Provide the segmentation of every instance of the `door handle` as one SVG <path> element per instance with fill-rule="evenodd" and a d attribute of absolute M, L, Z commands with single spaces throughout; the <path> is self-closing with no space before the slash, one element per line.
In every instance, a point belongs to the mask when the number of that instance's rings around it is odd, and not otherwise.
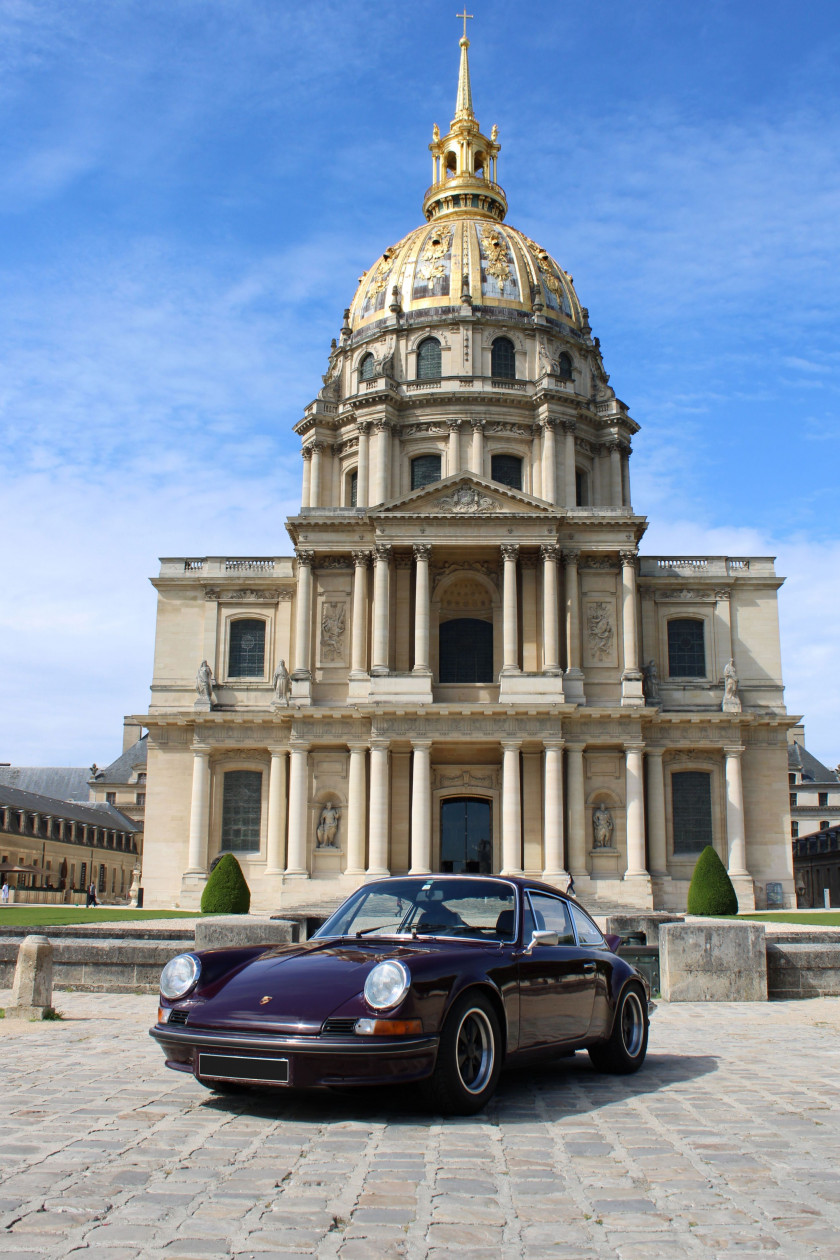
<path fill-rule="evenodd" d="M 584 973 L 590 973 L 595 971 L 597 966 L 596 962 L 593 961 L 583 962 L 583 969 Z"/>

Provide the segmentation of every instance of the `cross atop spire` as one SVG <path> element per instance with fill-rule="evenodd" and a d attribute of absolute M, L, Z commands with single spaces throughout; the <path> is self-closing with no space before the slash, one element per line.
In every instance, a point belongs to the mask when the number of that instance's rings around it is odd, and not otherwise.
<path fill-rule="evenodd" d="M 465 7 L 464 12 L 455 16 L 464 20 L 464 34 L 460 41 L 460 63 L 455 116 L 454 121 L 474 121 L 468 58 L 469 41 L 466 34 L 466 23 L 468 19 L 472 19 L 473 15 L 468 14 Z"/>
<path fill-rule="evenodd" d="M 465 9 L 464 13 L 459 14 L 455 14 L 457 18 L 462 18 L 464 22 L 463 39 L 467 40 L 467 34 L 466 21 L 469 19 L 474 19 L 474 15 L 467 14 Z"/>

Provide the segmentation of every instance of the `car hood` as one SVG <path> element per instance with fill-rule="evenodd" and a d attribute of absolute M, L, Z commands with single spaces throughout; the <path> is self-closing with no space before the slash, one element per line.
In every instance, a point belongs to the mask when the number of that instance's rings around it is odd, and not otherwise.
<path fill-rule="evenodd" d="M 324 1021 L 335 1011 L 362 992 L 367 975 L 375 964 L 387 958 L 407 959 L 429 952 L 423 948 L 383 941 L 373 943 L 345 941 L 313 941 L 301 946 L 271 948 L 212 985 L 205 996 L 199 989 L 188 1019 L 189 1027 L 235 1028 L 309 1035 L 319 1032 Z"/>

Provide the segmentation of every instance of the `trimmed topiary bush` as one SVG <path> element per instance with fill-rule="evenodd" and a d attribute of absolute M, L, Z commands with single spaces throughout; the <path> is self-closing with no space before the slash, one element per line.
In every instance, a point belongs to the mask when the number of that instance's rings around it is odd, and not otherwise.
<path fill-rule="evenodd" d="M 229 853 L 222 856 L 211 871 L 201 899 L 201 912 L 209 914 L 248 914 L 250 906 L 250 891 L 241 868 L 235 856 Z"/>
<path fill-rule="evenodd" d="M 690 885 L 687 902 L 688 914 L 708 916 L 735 915 L 738 911 L 737 895 L 724 865 L 713 846 L 707 845 L 702 851 L 695 866 Z"/>

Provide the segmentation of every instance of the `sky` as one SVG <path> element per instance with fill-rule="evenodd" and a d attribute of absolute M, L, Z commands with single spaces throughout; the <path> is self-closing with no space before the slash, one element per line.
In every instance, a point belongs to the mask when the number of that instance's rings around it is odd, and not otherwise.
<path fill-rule="evenodd" d="M 453 4 L 334 0 L 308 6 L 268 0 L 0 0 L 0 407 L 3 545 L 0 549 L 0 761 L 32 765 L 105 765 L 120 753 L 122 716 L 148 708 L 155 620 L 154 576 L 161 556 L 291 553 L 283 520 L 299 506 L 301 463 L 293 426 L 320 386 L 329 347 L 360 276 L 386 248 L 422 222 L 432 123 L 446 129 L 454 111 L 460 27 Z M 840 334 L 840 11 L 835 0 L 707 0 L 703 3 L 593 0 L 580 4 L 487 2 L 469 6 L 473 101 L 482 128 L 498 124 L 509 221 L 537 240 L 573 275 L 617 392 L 641 426 L 631 463 L 634 507 L 650 518 L 643 554 L 776 555 L 788 711 L 805 715 L 808 748 L 831 767 L 840 761 L 840 541 L 837 524 Z"/>

